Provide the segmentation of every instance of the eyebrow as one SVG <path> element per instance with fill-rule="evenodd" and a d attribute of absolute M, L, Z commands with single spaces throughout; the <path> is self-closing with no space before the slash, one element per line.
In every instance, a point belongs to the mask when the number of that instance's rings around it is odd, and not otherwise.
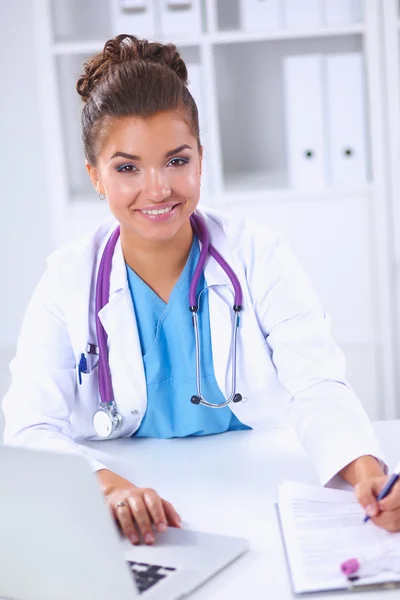
<path fill-rule="evenodd" d="M 116 152 L 111 156 L 110 161 L 115 158 L 117 157 L 121 157 L 136 161 L 140 160 L 140 157 L 136 155 L 132 155 L 127 153 L 121 152 Z M 189 145 L 185 144 L 182 145 L 170 151 L 165 154 L 165 158 L 167 158 L 182 151 L 186 149 L 192 149 Z"/>

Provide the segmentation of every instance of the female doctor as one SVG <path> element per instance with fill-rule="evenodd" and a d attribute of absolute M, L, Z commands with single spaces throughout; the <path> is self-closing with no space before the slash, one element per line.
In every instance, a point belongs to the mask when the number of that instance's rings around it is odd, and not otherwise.
<path fill-rule="evenodd" d="M 257 427 L 262 422 L 274 423 L 281 409 L 285 408 L 324 485 L 337 473 L 357 488 L 358 499 L 378 524 L 390 530 L 400 530 L 400 493 L 397 489 L 379 506 L 374 497 L 386 480 L 381 452 L 363 408 L 346 381 L 343 355 L 330 339 L 328 322 L 306 276 L 296 262 L 283 236 L 249 221 L 199 207 L 202 159 L 197 108 L 187 88 L 187 69 L 175 46 L 149 42 L 122 34 L 106 43 L 103 52 L 88 60 L 76 87 L 83 100 L 82 129 L 87 171 L 100 197 L 106 197 L 115 220 L 55 252 L 33 295 L 23 323 L 16 356 L 11 365 L 12 384 L 4 400 L 5 443 L 70 452 L 85 453 L 75 440 L 81 437 L 91 440 L 131 436 L 166 438 L 215 434 Z M 162 532 L 169 525 L 180 526 L 180 517 L 172 505 L 151 489 L 138 488 L 89 457 L 113 515 L 132 542 L 154 543 L 153 527 Z"/>

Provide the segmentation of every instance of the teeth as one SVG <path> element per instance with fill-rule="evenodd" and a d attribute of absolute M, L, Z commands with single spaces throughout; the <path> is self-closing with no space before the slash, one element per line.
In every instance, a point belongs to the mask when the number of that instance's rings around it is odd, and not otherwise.
<path fill-rule="evenodd" d="M 158 210 L 152 209 L 154 210 L 143 210 L 141 211 L 145 214 L 154 215 L 159 215 L 164 214 L 172 210 L 172 207 L 166 207 L 168 208 Z"/>

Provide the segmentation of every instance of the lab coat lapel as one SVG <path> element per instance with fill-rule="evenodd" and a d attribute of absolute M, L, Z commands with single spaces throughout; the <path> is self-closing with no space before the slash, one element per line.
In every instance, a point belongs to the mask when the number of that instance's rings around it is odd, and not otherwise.
<path fill-rule="evenodd" d="M 115 357 L 122 358 L 129 371 L 129 375 L 135 387 L 135 395 L 139 395 L 143 400 L 146 396 L 146 384 L 140 342 L 135 314 L 127 279 L 126 266 L 121 247 L 120 240 L 118 240 L 113 257 L 110 284 L 109 302 L 99 312 L 100 319 L 108 336 L 111 368 L 114 372 L 113 365 L 122 362 Z"/>

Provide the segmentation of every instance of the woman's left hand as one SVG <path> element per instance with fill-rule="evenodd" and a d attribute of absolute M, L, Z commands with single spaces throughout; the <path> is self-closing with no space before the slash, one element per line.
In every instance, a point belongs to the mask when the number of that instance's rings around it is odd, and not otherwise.
<path fill-rule="evenodd" d="M 365 510 L 366 513 L 376 525 L 390 532 L 395 532 L 400 531 L 400 480 L 398 480 L 386 498 L 379 501 L 376 498 L 379 493 L 388 479 L 387 475 L 370 477 L 358 483 L 354 488 L 358 500 Z"/>

